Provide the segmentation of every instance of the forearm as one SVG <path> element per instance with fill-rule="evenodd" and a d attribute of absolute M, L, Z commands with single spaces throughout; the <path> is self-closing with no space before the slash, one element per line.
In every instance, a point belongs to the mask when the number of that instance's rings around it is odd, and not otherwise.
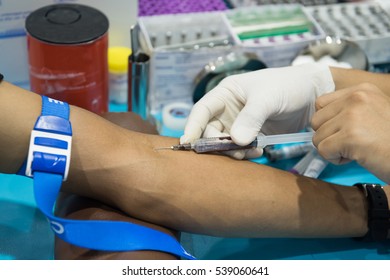
<path fill-rule="evenodd" d="M 82 220 L 89 220 L 93 219 L 100 220 L 113 220 L 124 221 L 152 228 L 170 235 L 178 239 L 180 234 L 173 230 L 158 226 L 135 219 L 123 212 L 92 199 L 70 194 L 61 193 L 56 202 L 56 215 L 63 218 Z M 120 259 L 124 260 L 135 259 L 176 259 L 178 258 L 168 253 L 157 251 L 149 251 L 141 250 L 121 252 L 117 252 L 97 251 L 79 247 L 66 242 L 56 236 L 55 243 L 55 259 Z M 141 119 L 140 115 L 130 112 L 108 112 L 101 115 L 106 119 L 122 127 L 133 131 L 137 131 L 152 134 L 158 134 L 155 126 Z"/>
<path fill-rule="evenodd" d="M 221 236 L 270 237 L 332 237 L 361 236 L 366 233 L 366 200 L 357 188 L 342 187 L 303 177 L 299 177 L 283 171 L 245 161 L 236 161 L 226 157 L 213 155 L 199 155 L 189 152 L 160 151 L 151 158 L 147 168 L 140 170 L 137 185 L 132 185 L 136 190 L 129 196 L 123 196 L 119 206 L 139 218 L 166 225 L 179 230 Z M 152 147 L 172 145 L 172 140 L 155 138 L 152 142 Z"/>
<path fill-rule="evenodd" d="M 41 107 L 41 100 L 39 96 L 22 89 L 4 81 L 0 83 L 0 156 L 0 172 L 7 173 L 15 173 L 21 166 L 26 157 L 28 149 L 30 133 L 33 127 L 37 117 L 40 113 Z"/>
<path fill-rule="evenodd" d="M 347 69 L 331 67 L 331 72 L 336 86 L 336 90 L 358 85 L 356 84 L 369 83 L 374 84 L 386 94 L 390 96 L 390 87 L 389 78 L 390 78 L 389 74 L 372 73 L 372 72 L 365 71 L 353 69 Z"/>

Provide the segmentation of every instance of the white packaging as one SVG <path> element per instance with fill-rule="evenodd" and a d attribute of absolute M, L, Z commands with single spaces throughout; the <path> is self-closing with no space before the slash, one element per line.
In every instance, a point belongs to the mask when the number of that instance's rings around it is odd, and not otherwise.
<path fill-rule="evenodd" d="M 347 3 L 331 5 L 324 5 L 309 7 L 305 8 L 316 20 L 325 31 L 327 35 L 336 36 L 357 43 L 364 51 L 368 59 L 370 64 L 388 63 L 390 60 L 390 52 L 388 46 L 390 43 L 390 15 L 388 11 L 389 7 L 389 1 L 385 1 L 375 2 L 371 1 L 365 2 Z"/>
<path fill-rule="evenodd" d="M 196 77 L 206 64 L 220 56 L 224 56 L 233 51 L 236 43 L 227 24 L 226 19 L 221 12 L 206 12 L 202 13 L 168 15 L 152 16 L 139 18 L 138 22 L 141 32 L 141 37 L 140 44 L 143 50 L 147 52 L 151 57 L 150 64 L 150 69 L 148 101 L 149 113 L 153 115 L 160 113 L 162 109 L 167 103 L 178 102 L 192 103 Z M 194 48 L 194 42 L 198 42 L 202 47 Z M 207 45 L 214 42 L 213 48 Z M 182 43 L 183 48 L 176 47 Z"/>
<path fill-rule="evenodd" d="M 246 14 L 248 18 L 255 17 L 260 18 L 266 18 L 270 14 L 280 18 L 275 20 L 272 24 L 277 24 L 281 17 L 285 14 L 293 13 L 299 11 L 301 15 L 311 26 L 311 30 L 304 33 L 261 37 L 255 39 L 241 40 L 237 37 L 236 39 L 242 48 L 247 52 L 255 53 L 268 67 L 275 67 L 288 66 L 301 50 L 314 41 L 324 38 L 325 34 L 321 27 L 305 9 L 302 5 L 296 4 L 280 4 L 278 5 L 265 5 L 250 7 L 245 7 L 233 9 L 226 11 L 227 22 L 231 25 L 232 33 L 237 36 L 236 28 L 232 25 L 231 19 L 238 15 L 238 16 L 242 17 Z"/>
<path fill-rule="evenodd" d="M 138 18 L 138 23 L 141 34 L 139 41 L 140 48 L 150 56 L 149 88 L 148 97 L 148 113 L 152 115 L 159 114 L 165 105 L 172 102 L 192 102 L 197 76 L 206 64 L 232 52 L 251 53 L 255 55 L 269 67 L 288 66 L 297 54 L 312 41 L 324 38 L 324 32 L 312 18 L 311 15 L 302 10 L 301 5 L 292 5 L 287 7 L 275 5 L 267 5 L 268 9 L 278 10 L 291 8 L 300 11 L 312 26 L 310 34 L 305 34 L 306 37 L 286 42 L 279 42 L 263 45 L 253 45 L 242 42 L 238 37 L 228 17 L 232 13 L 240 13 L 258 11 L 263 14 L 265 7 L 252 7 L 248 9 L 237 9 L 224 11 L 152 16 Z M 207 42 L 218 42 L 220 46 L 207 47 Z M 198 43 L 206 47 L 195 48 Z M 225 41 L 229 43 L 225 45 L 220 43 Z M 274 39 L 280 39 L 276 35 Z"/>

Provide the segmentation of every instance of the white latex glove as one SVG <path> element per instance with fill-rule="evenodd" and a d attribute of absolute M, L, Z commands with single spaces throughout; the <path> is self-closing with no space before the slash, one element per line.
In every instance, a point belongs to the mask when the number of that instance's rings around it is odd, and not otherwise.
<path fill-rule="evenodd" d="M 209 92 L 195 104 L 189 116 L 183 135 L 180 140 L 181 143 L 190 143 L 201 137 L 212 137 L 230 134 L 234 142 L 240 145 L 246 145 L 253 141 L 260 131 L 266 134 L 290 133 L 299 131 L 308 125 L 315 110 L 314 106 L 316 98 L 323 94 L 334 91 L 335 85 L 329 67 L 318 63 L 309 63 L 301 65 L 278 68 L 270 68 L 247 73 L 230 76 L 221 81 L 219 85 Z M 262 149 L 248 150 L 241 150 L 230 152 L 230 156 L 240 159 L 261 156 Z"/>

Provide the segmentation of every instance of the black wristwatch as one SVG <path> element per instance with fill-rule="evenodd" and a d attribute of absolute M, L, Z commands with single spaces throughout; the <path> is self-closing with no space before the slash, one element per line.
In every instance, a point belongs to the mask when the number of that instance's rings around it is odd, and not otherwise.
<path fill-rule="evenodd" d="M 358 183 L 353 186 L 357 186 L 364 193 L 368 200 L 368 233 L 363 238 L 363 240 L 372 241 L 383 241 L 390 238 L 390 212 L 387 197 L 384 191 L 382 186 L 378 184 L 362 183 Z"/>
<path fill-rule="evenodd" d="M 0 73 L 0 82 L 3 80 L 4 76 Z"/>

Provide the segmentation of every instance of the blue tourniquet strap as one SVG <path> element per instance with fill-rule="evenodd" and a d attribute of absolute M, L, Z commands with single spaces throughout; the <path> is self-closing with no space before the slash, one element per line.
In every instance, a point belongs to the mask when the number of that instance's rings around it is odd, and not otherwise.
<path fill-rule="evenodd" d="M 69 120 L 70 109 L 68 104 L 67 103 L 52 99 L 45 96 L 42 96 L 42 104 L 41 115 L 44 116 L 56 116 L 60 118 L 62 118 L 66 120 Z"/>
<path fill-rule="evenodd" d="M 34 180 L 34 194 L 38 208 L 45 214 L 49 221 L 52 229 L 59 238 L 74 245 L 95 250 L 116 251 L 150 250 L 166 252 L 187 259 L 196 259 L 186 251 L 176 239 L 166 234 L 153 229 L 128 222 L 91 220 L 75 220 L 65 219 L 54 216 L 53 211 L 56 200 L 66 173 L 66 161 L 70 161 L 70 155 L 60 153 L 59 155 L 53 152 L 63 149 L 70 149 L 70 145 L 66 138 L 57 139 L 56 136 L 49 141 L 46 134 L 40 135 L 31 140 L 30 149 L 38 148 L 39 152 L 29 151 L 33 158 L 31 162 L 27 161 L 27 170 L 30 169 Z M 38 118 L 34 130 L 69 136 L 69 131 L 71 136 L 71 129 L 69 119 L 69 108 L 68 104 L 61 102 L 42 96 L 42 116 Z M 47 151 L 39 148 L 46 145 L 49 147 Z M 63 123 L 64 118 L 68 123 Z M 44 117 L 49 115 L 49 119 Z"/>

